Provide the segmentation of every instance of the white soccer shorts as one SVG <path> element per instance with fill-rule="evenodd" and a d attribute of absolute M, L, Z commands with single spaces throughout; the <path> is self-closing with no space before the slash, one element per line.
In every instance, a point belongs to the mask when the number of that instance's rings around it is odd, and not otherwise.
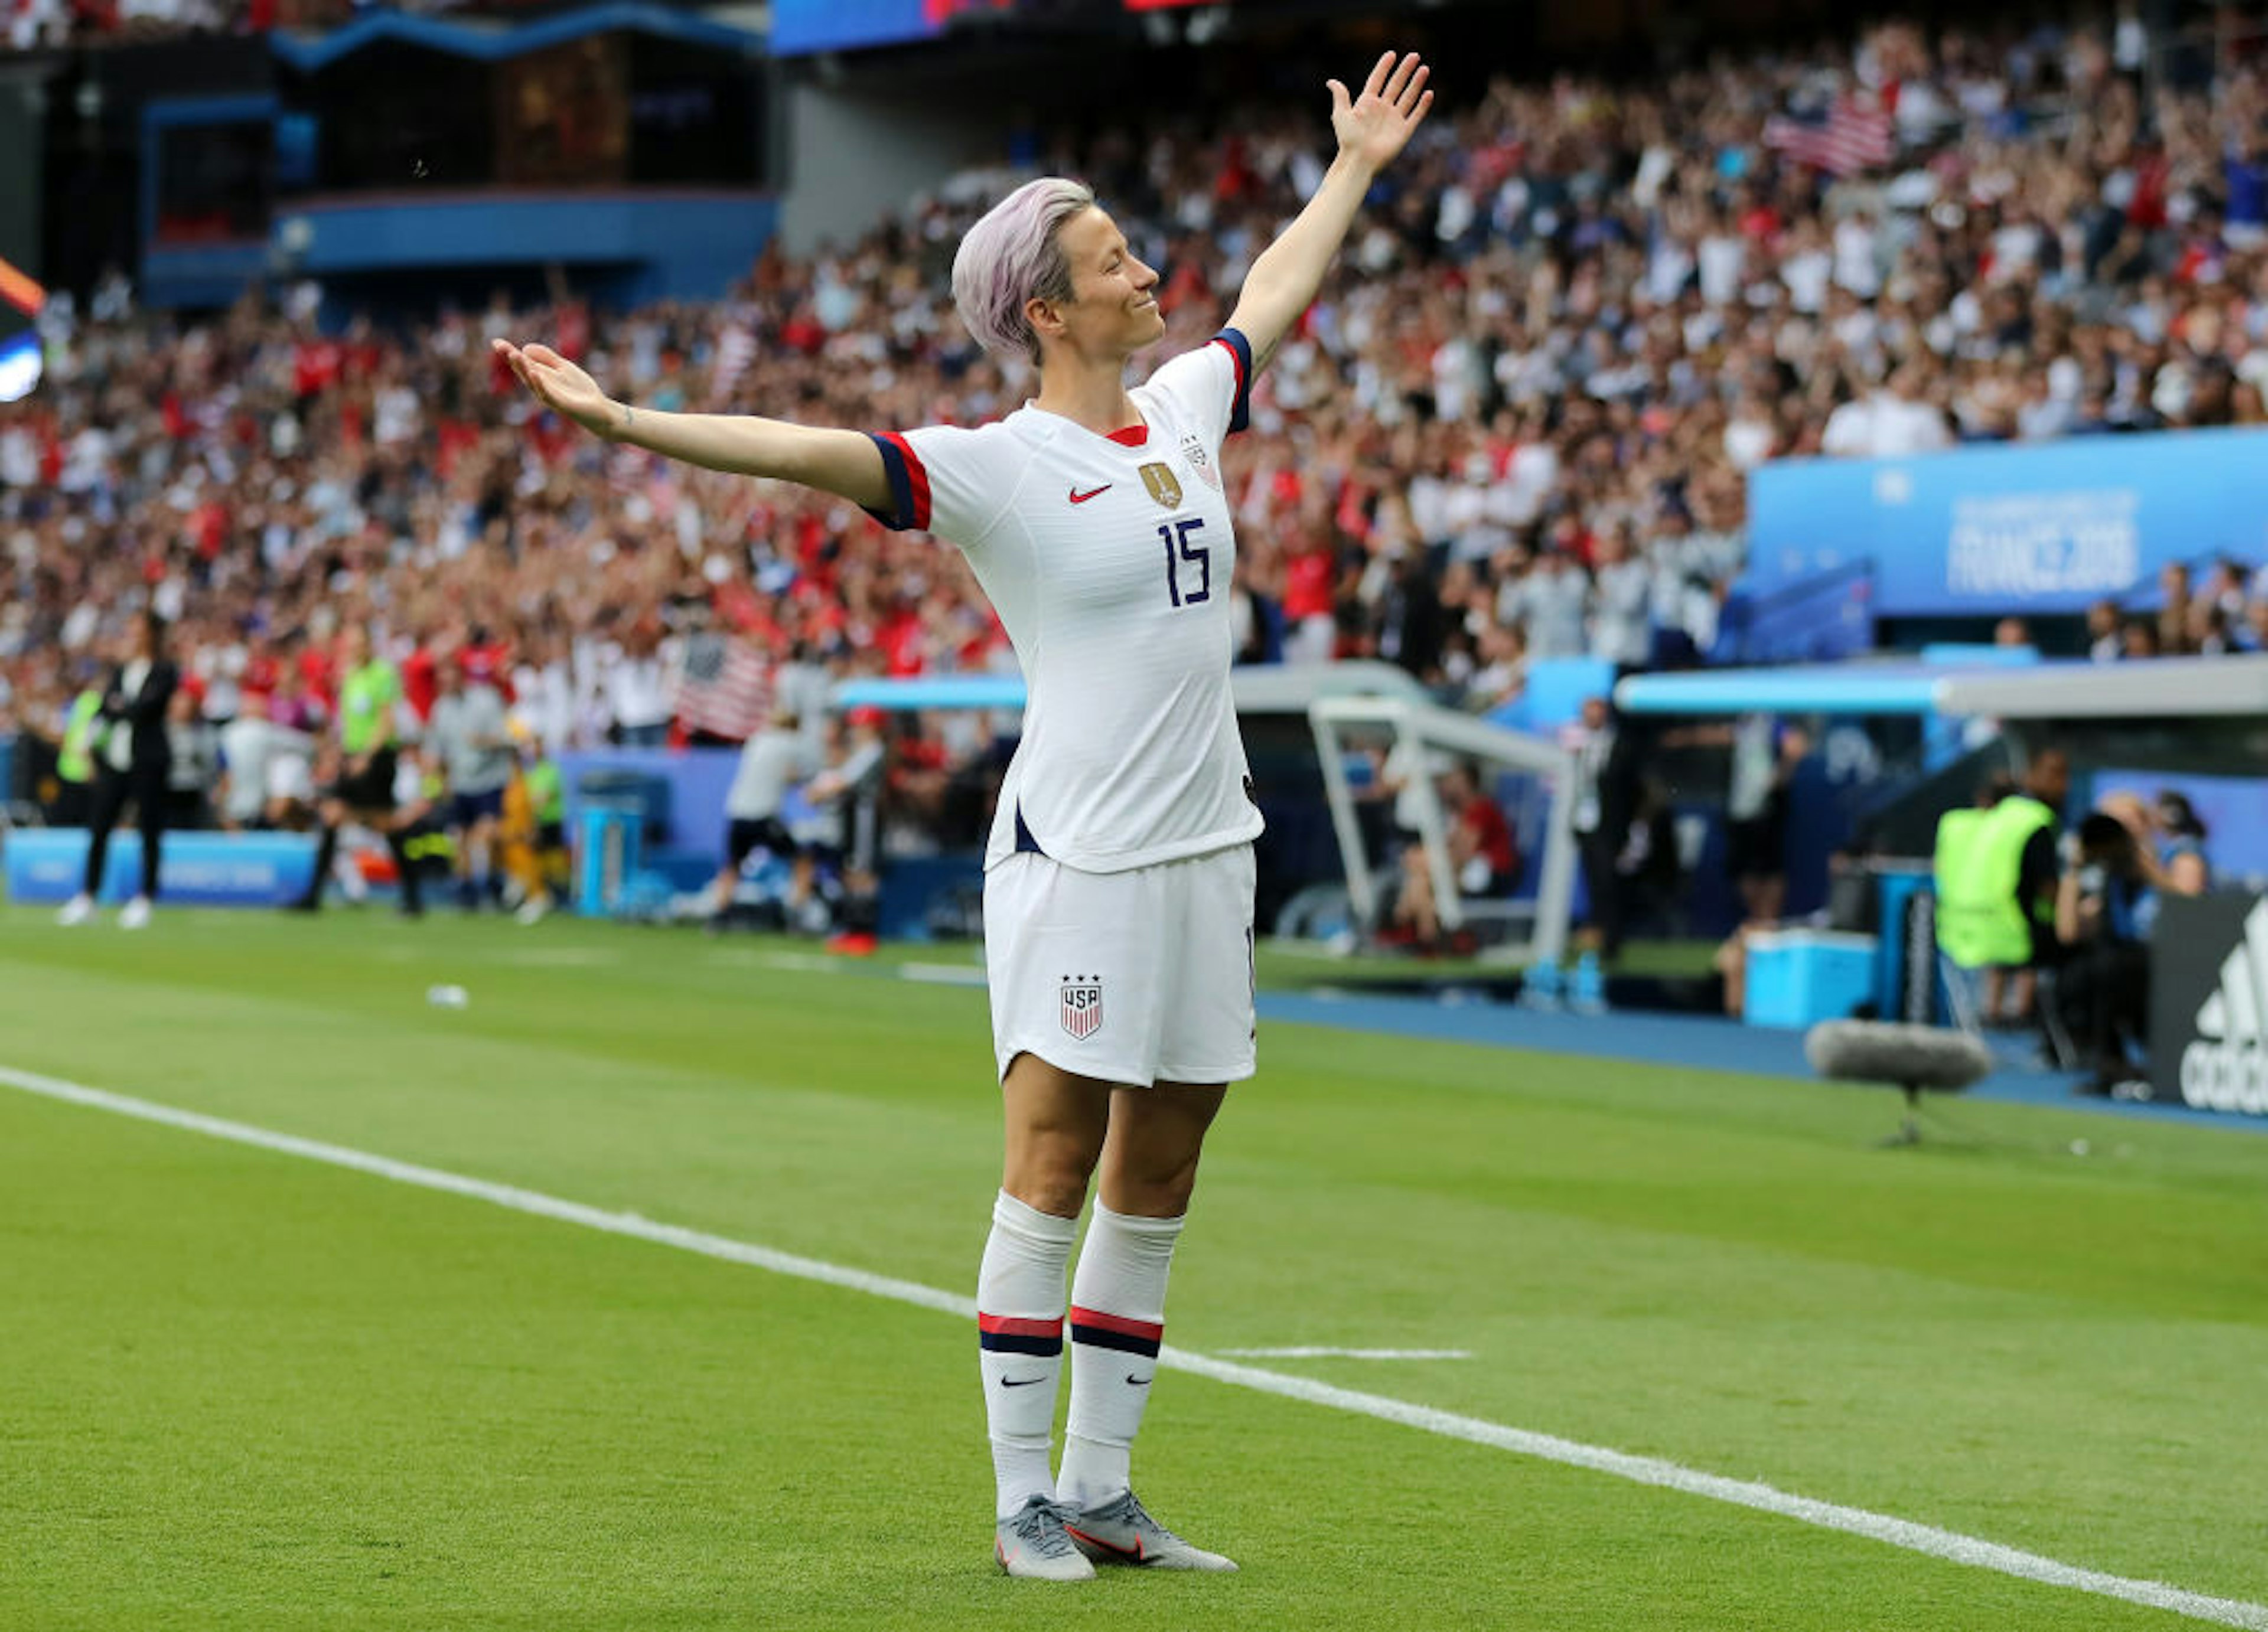
<path fill-rule="evenodd" d="M 1066 1071 L 1102 1080 L 1145 1086 L 1158 1081 L 1206 1084 L 1248 1079 L 1256 1070 L 1253 945 L 1256 871 L 1253 849 L 1248 845 L 1117 873 L 1081 872 L 1030 851 L 1014 855 L 987 872 L 984 889 L 985 947 L 998 1067 L 1003 1078 L 1018 1054 L 1028 1052 Z"/>

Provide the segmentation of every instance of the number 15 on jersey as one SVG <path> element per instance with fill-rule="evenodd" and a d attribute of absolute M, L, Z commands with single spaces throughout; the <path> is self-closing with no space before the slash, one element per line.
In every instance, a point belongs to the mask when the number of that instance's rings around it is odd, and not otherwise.
<path fill-rule="evenodd" d="M 1167 586 L 1172 605 L 1176 608 L 1207 601 L 1211 593 L 1210 548 L 1191 544 L 1191 537 L 1204 526 L 1204 518 L 1189 518 L 1160 525 L 1157 531 L 1165 548 Z M 1183 588 L 1182 568 L 1194 567 L 1196 581 L 1193 588 Z"/>

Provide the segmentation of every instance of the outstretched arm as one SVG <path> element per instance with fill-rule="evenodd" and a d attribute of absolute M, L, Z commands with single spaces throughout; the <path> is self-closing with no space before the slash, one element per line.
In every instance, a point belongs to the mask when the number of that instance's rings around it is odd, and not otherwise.
<path fill-rule="evenodd" d="M 722 472 L 786 480 L 828 492 L 873 510 L 888 507 L 893 500 L 881 455 L 871 437 L 857 431 L 809 427 L 750 415 L 680 414 L 634 408 L 608 399 L 586 371 L 542 344 L 517 347 L 499 339 L 493 343 L 524 385 L 549 407 L 606 440 L 630 444 L 675 459 Z"/>
<path fill-rule="evenodd" d="M 1377 173 L 1398 155 L 1430 108 L 1433 93 L 1424 87 L 1431 71 L 1414 53 L 1399 56 L 1388 50 L 1372 70 L 1359 99 L 1351 99 L 1341 81 L 1329 81 L 1338 151 L 1318 190 L 1289 227 L 1252 265 L 1229 325 L 1242 333 L 1252 346 L 1255 372 L 1266 368 L 1285 335 L 1314 298 L 1329 264 L 1337 253 Z"/>

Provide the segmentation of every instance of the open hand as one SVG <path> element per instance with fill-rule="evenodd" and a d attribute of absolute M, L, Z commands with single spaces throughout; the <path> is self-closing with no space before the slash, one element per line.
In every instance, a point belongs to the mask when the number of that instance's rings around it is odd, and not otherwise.
<path fill-rule="evenodd" d="M 1399 154 L 1430 109 L 1433 93 L 1425 88 L 1431 70 L 1414 52 L 1398 56 L 1391 49 L 1381 55 L 1366 79 L 1359 97 L 1351 100 L 1345 85 L 1335 79 L 1327 82 L 1332 99 L 1332 123 L 1341 153 L 1378 170 Z"/>
<path fill-rule="evenodd" d="M 504 357 L 519 380 L 544 404 L 593 433 L 608 437 L 620 428 L 624 416 L 620 407 L 606 396 L 585 370 L 539 342 L 518 348 L 499 338 L 491 342 L 496 351 Z"/>

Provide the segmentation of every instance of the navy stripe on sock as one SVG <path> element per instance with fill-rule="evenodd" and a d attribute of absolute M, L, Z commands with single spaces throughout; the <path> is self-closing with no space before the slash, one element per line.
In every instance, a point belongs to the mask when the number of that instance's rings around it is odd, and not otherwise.
<path fill-rule="evenodd" d="M 1162 1343 L 1159 1339 L 1146 1338 L 1100 1327 L 1073 1322 L 1071 1327 L 1071 1338 L 1074 1342 L 1154 1358 L 1160 1352 Z"/>
<path fill-rule="evenodd" d="M 1062 1351 L 1063 1341 L 1060 1335 L 1044 1336 L 999 1333 L 980 1332 L 980 1348 L 984 1351 L 1017 1354 L 1045 1357 L 1058 1356 Z"/>

